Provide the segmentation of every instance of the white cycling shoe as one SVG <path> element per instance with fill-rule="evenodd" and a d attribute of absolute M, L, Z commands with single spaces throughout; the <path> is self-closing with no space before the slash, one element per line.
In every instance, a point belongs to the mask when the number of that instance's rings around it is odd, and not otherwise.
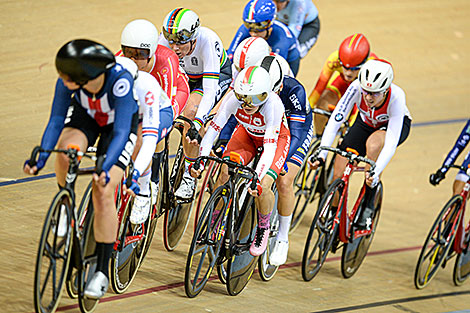
<path fill-rule="evenodd" d="M 189 173 L 185 172 L 183 175 L 182 180 L 180 186 L 175 193 L 175 197 L 183 199 L 189 199 L 193 197 L 194 192 L 196 185 L 196 179 L 192 177 Z"/>
<path fill-rule="evenodd" d="M 271 251 L 269 258 L 269 262 L 271 265 L 278 266 L 285 264 L 287 260 L 289 246 L 289 242 L 288 241 L 284 241 L 276 240 L 275 247 L 274 245 L 273 251 Z"/>
<path fill-rule="evenodd" d="M 156 204 L 159 191 L 159 185 L 158 185 L 154 182 L 152 181 L 150 182 L 151 186 L 151 195 L 152 205 L 154 205 Z"/>
<path fill-rule="evenodd" d="M 57 230 L 57 236 L 59 237 L 63 237 L 66 235 L 67 231 L 67 216 L 66 207 L 63 203 L 60 208 L 60 212 L 59 219 L 56 225 L 52 227 L 52 230 L 55 235 L 56 232 L 56 228 Z"/>
<path fill-rule="evenodd" d="M 84 291 L 85 296 L 91 299 L 99 299 L 104 296 L 108 288 L 109 282 L 108 278 L 100 271 L 98 271 L 93 275 L 92 279 L 88 282 Z"/>
<path fill-rule="evenodd" d="M 147 219 L 150 211 L 151 205 L 151 196 L 137 195 L 136 194 L 133 205 L 129 219 L 132 224 L 140 224 L 144 223 Z"/>

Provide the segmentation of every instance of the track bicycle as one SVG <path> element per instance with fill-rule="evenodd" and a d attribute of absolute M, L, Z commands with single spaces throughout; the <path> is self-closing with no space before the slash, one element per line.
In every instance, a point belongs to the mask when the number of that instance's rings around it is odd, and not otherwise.
<path fill-rule="evenodd" d="M 452 196 L 440 212 L 434 222 L 425 240 L 419 256 L 414 275 L 414 284 L 417 289 L 422 289 L 428 285 L 431 280 L 435 277 L 440 267 L 444 268 L 450 259 L 456 256 L 453 274 L 453 281 L 455 285 L 461 286 L 470 275 L 470 251 L 469 247 L 470 239 L 470 220 L 465 227 L 465 211 L 470 189 L 470 178 L 465 184 L 460 194 Z M 461 166 L 453 165 L 448 168 L 455 168 L 465 171 L 470 175 L 470 169 Z"/>
<path fill-rule="evenodd" d="M 294 186 L 295 201 L 289 233 L 294 232 L 301 222 L 307 210 L 307 206 L 309 205 L 318 199 L 318 206 L 322 197 L 332 180 L 334 162 L 336 154 L 326 161 L 324 165 L 314 170 L 310 170 L 307 161 L 318 148 L 321 142 L 321 138 L 316 138 L 312 142 L 306 155 L 305 160 L 301 166 L 293 182 Z M 346 134 L 349 128 L 349 119 L 343 125 L 339 131 L 338 145 L 340 143 Z M 315 107 L 312 112 L 314 113 L 330 117 L 332 112 L 323 110 Z"/>
<path fill-rule="evenodd" d="M 249 249 L 256 231 L 256 209 L 253 197 L 247 193 L 247 183 L 252 180 L 250 188 L 256 189 L 257 174 L 251 167 L 240 164 L 236 154 L 231 153 L 230 159 L 222 159 L 210 156 L 199 157 L 194 165 L 197 170 L 200 160 L 210 160 L 228 165 L 230 179 L 225 184 L 217 188 L 207 202 L 202 212 L 192 239 L 186 263 L 185 278 L 185 291 L 188 297 L 193 298 L 200 293 L 209 279 L 212 271 L 216 265 L 220 265 L 227 261 L 226 267 L 226 286 L 230 295 L 236 295 L 242 291 L 251 277 L 257 262 L 257 257 L 250 256 Z"/>
<path fill-rule="evenodd" d="M 33 149 L 29 163 L 30 167 L 35 166 L 37 157 L 40 152 L 55 153 L 65 153 L 69 159 L 69 165 L 67 173 L 65 187 L 60 189 L 53 199 L 45 219 L 39 244 L 35 268 L 34 289 L 34 304 L 36 312 L 53 312 L 57 309 L 69 271 L 70 266 L 76 268 L 78 302 L 82 312 L 92 312 L 98 303 L 98 299 L 88 299 L 83 293 L 87 282 L 95 272 L 96 264 L 95 245 L 93 230 L 93 204 L 88 189 L 82 200 L 83 208 L 87 208 L 81 212 L 76 211 L 74 185 L 78 175 L 91 174 L 95 172 L 100 173 L 104 159 L 79 151 L 78 146 L 70 145 L 65 149 L 59 149 L 45 150 L 38 146 Z M 84 157 L 97 162 L 96 169 L 79 169 L 80 159 Z"/>
<path fill-rule="evenodd" d="M 348 162 L 341 178 L 336 179 L 329 187 L 320 201 L 320 205 L 313 219 L 305 244 L 302 261 L 302 276 L 305 281 L 309 281 L 316 276 L 323 264 L 330 250 L 334 253 L 342 246 L 341 271 L 344 278 L 349 278 L 356 273 L 367 253 L 375 233 L 380 214 L 383 194 L 383 188 L 381 181 L 376 188 L 375 194 L 365 197 L 366 186 L 364 182 L 358 197 L 352 209 L 348 209 L 348 193 L 350 176 L 355 171 L 361 170 L 356 163 L 363 162 L 371 165 L 369 172 L 372 177 L 376 162 L 358 155 L 353 149 L 342 150 L 330 147 L 319 147 L 311 158 L 315 159 L 322 150 L 327 150 L 347 158 Z M 366 207 L 371 205 L 374 212 L 369 230 L 359 229 L 357 223 Z M 333 206 L 334 200 L 339 198 L 337 207 Z"/>

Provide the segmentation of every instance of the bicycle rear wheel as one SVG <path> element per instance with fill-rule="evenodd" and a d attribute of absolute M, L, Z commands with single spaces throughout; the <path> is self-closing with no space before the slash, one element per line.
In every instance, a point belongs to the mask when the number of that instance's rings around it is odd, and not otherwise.
<path fill-rule="evenodd" d="M 231 250 L 229 253 L 230 257 L 227 263 L 227 280 L 226 285 L 228 293 L 233 296 L 238 295 L 245 287 L 249 281 L 257 264 L 258 257 L 252 256 L 249 251 L 250 246 L 255 237 L 257 221 L 256 214 L 257 211 L 253 197 L 249 196 L 243 200 L 243 205 L 240 209 L 240 213 L 233 228 Z M 242 193 L 247 192 L 244 185 Z"/>
<path fill-rule="evenodd" d="M 35 271 L 34 288 L 34 304 L 36 312 L 54 312 L 59 304 L 68 271 L 72 247 L 71 243 L 73 231 L 71 226 L 72 216 L 72 198 L 68 190 L 62 188 L 54 198 L 47 213 L 44 223 L 38 249 Z"/>
<path fill-rule="evenodd" d="M 270 220 L 270 230 L 267 248 L 265 252 L 259 257 L 258 262 L 259 275 L 263 281 L 268 281 L 272 279 L 278 270 L 279 266 L 270 265 L 269 260 L 270 252 L 273 250 L 276 242 L 276 238 L 279 230 L 279 217 L 277 209 L 278 201 L 278 192 L 277 188 L 274 183 L 272 188 L 275 196 L 275 200 Z"/>
<path fill-rule="evenodd" d="M 307 162 L 303 162 L 299 171 L 294 179 L 293 185 L 294 183 L 295 206 L 292 215 L 292 219 L 289 231 L 289 233 L 294 232 L 299 225 L 306 212 L 307 205 L 314 201 L 318 191 L 318 189 L 321 184 L 321 180 L 323 167 L 311 171 Z M 311 146 L 307 154 L 306 159 L 307 160 L 320 144 L 320 140 L 316 140 Z"/>
<path fill-rule="evenodd" d="M 143 251 L 142 260 L 141 258 L 140 264 L 142 264 L 144 260 L 151 245 L 153 239 L 157 224 L 158 219 L 161 214 L 162 198 L 163 187 L 162 189 L 161 185 L 158 191 L 156 203 L 152 205 L 150 215 L 148 219 L 145 224 L 146 227 L 148 227 L 147 235 L 147 239 L 144 246 Z M 159 177 L 161 177 L 162 173 L 161 171 Z"/>
<path fill-rule="evenodd" d="M 84 295 L 84 291 L 87 283 L 91 279 L 95 272 L 97 264 L 97 257 L 95 253 L 96 243 L 94 239 L 93 223 L 94 221 L 94 213 L 92 201 L 90 200 L 85 218 L 81 243 L 83 254 L 82 264 L 78 270 L 77 277 L 78 275 L 78 287 L 79 295 L 78 299 L 80 310 L 85 313 L 92 312 L 98 304 L 99 300 L 89 298 Z"/>
<path fill-rule="evenodd" d="M 304 249 L 302 261 L 302 276 L 305 281 L 310 281 L 316 276 L 323 264 L 337 234 L 339 226 L 339 223 L 334 224 L 334 215 L 329 213 L 331 209 L 335 193 L 341 194 L 344 187 L 344 182 L 340 179 L 336 179 L 330 186 L 326 192 L 314 217 L 307 237 Z"/>
<path fill-rule="evenodd" d="M 353 276 L 357 271 L 362 263 L 368 251 L 373 239 L 377 226 L 380 214 L 383 196 L 383 186 L 381 181 L 377 187 L 376 193 L 374 197 L 374 202 L 375 211 L 371 229 L 371 233 L 366 236 L 354 238 L 352 242 L 345 243 L 342 253 L 341 264 L 341 271 L 344 278 L 349 278 Z M 356 231 L 354 224 L 352 227 L 352 232 Z M 362 204 L 364 206 L 364 198 Z"/>
<path fill-rule="evenodd" d="M 167 250 L 170 251 L 174 250 L 180 242 L 189 222 L 191 210 L 192 208 L 191 201 L 181 201 L 174 199 L 170 200 L 171 207 L 165 211 L 163 230 L 164 245 Z M 169 180 L 170 186 L 172 186 L 175 192 L 180 185 L 185 169 L 183 147 L 180 142 L 180 146 L 176 154 Z"/>
<path fill-rule="evenodd" d="M 458 214 L 463 198 L 459 195 L 455 195 L 448 201 L 434 222 L 424 243 L 415 269 L 414 282 L 416 288 L 419 289 L 426 287 L 436 274 L 440 266 L 446 258 L 452 245 L 460 217 Z"/>
<path fill-rule="evenodd" d="M 217 261 L 222 244 L 222 240 L 224 236 L 229 203 L 230 198 L 225 187 L 221 186 L 216 190 L 207 203 L 199 219 L 198 224 L 194 233 L 188 254 L 185 271 L 185 292 L 188 297 L 192 298 L 198 295 L 202 290 L 210 277 L 212 271 Z M 219 213 L 216 209 L 220 209 Z"/>
<path fill-rule="evenodd" d="M 456 261 L 454 266 L 453 277 L 453 281 L 456 286 L 461 286 L 470 275 L 470 231 L 468 228 L 465 237 L 464 248 L 461 253 L 457 255 Z"/>
<path fill-rule="evenodd" d="M 76 236 L 80 239 L 82 237 L 83 229 L 84 218 L 87 211 L 87 207 L 89 202 L 91 198 L 92 182 L 90 182 L 87 187 L 77 210 L 77 214 L 78 232 Z M 77 265 L 74 260 L 69 267 L 69 271 L 67 276 L 66 285 L 66 289 L 68 294 L 70 298 L 74 299 L 78 298 L 78 275 Z M 72 256 L 79 252 L 75 250 L 75 246 L 73 246 L 72 251 Z M 74 256 L 72 259 L 75 260 Z"/>
<path fill-rule="evenodd" d="M 113 253 L 110 264 L 111 268 L 110 279 L 111 277 L 111 285 L 114 292 L 120 294 L 125 292 L 129 287 L 136 275 L 142 258 L 147 237 L 150 220 L 148 216 L 145 223 L 137 225 L 130 223 L 129 218 L 130 212 L 132 208 L 134 199 L 128 196 L 124 196 L 122 199 L 121 208 L 118 210 L 122 212 L 121 222 L 119 226 L 117 238 L 118 243 L 117 248 Z"/>

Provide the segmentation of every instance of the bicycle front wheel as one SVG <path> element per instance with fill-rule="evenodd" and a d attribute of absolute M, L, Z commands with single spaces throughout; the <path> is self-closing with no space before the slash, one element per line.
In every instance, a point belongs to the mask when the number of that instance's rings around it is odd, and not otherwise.
<path fill-rule="evenodd" d="M 36 312 L 54 312 L 59 304 L 68 271 L 72 247 L 71 243 L 73 230 L 71 226 L 73 201 L 69 191 L 62 188 L 54 198 L 47 213 L 44 223 L 38 249 L 35 271 L 34 288 L 34 304 Z"/>
<path fill-rule="evenodd" d="M 469 248 L 470 242 L 470 230 L 467 230 L 466 237 L 464 243 L 464 248 L 462 252 L 457 255 L 456 261 L 454 266 L 453 277 L 454 284 L 457 286 L 461 286 L 470 275 L 470 246 Z"/>
<path fill-rule="evenodd" d="M 334 218 L 337 211 L 332 211 L 332 207 L 335 194 L 341 195 L 341 193 L 344 187 L 344 182 L 340 179 L 336 179 L 330 186 L 326 192 L 314 217 L 307 237 L 304 249 L 302 261 L 302 276 L 305 281 L 310 281 L 316 276 L 323 264 L 336 236 L 339 227 L 339 223 L 334 223 Z"/>
<path fill-rule="evenodd" d="M 209 279 L 212 271 L 217 261 L 222 244 L 222 240 L 224 236 L 229 203 L 228 193 L 225 187 L 221 186 L 216 190 L 207 203 L 199 219 L 198 224 L 194 233 L 188 254 L 185 271 L 185 292 L 188 297 L 192 298 L 198 295 L 202 290 Z"/>
<path fill-rule="evenodd" d="M 373 201 L 375 211 L 371 227 L 371 233 L 365 236 L 361 236 L 353 239 L 352 242 L 345 243 L 343 248 L 341 262 L 341 271 L 344 278 L 350 278 L 356 273 L 363 261 L 368 251 L 374 237 L 379 219 L 383 195 L 383 186 L 381 181 L 377 187 L 377 190 Z M 353 236 L 356 229 L 353 224 L 352 230 Z M 364 205 L 364 200 L 362 204 Z"/>
<path fill-rule="evenodd" d="M 194 231 L 196 229 L 200 212 L 208 199 L 215 189 L 215 185 L 217 177 L 217 174 L 220 168 L 220 164 L 213 161 L 209 161 L 207 165 L 207 170 L 201 185 L 200 187 L 196 187 L 195 199 L 192 201 L 191 206 L 192 206 L 191 211 L 195 209 L 194 227 Z"/>
<path fill-rule="evenodd" d="M 455 195 L 448 201 L 434 222 L 423 245 L 415 270 L 414 280 L 415 288 L 420 289 L 426 287 L 436 274 L 440 266 L 446 258 L 453 242 L 460 217 L 458 213 L 462 204 L 463 198 L 459 195 Z"/>

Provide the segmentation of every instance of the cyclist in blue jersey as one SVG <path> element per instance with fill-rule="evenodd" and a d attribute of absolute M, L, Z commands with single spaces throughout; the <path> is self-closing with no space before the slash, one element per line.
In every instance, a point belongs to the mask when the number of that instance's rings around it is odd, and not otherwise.
<path fill-rule="evenodd" d="M 85 288 L 85 295 L 90 298 L 97 299 L 102 297 L 108 288 L 109 277 L 108 272 L 109 262 L 117 232 L 117 221 L 114 192 L 122 177 L 125 169 L 129 163 L 135 145 L 138 120 L 138 105 L 133 96 L 134 81 L 132 75 L 116 61 L 112 52 L 102 45 L 91 40 L 79 39 L 68 42 L 58 51 L 55 62 L 59 77 L 56 83 L 55 91 L 50 118 L 40 144 L 43 149 L 52 149 L 57 145 L 59 149 L 65 149 L 70 144 L 78 145 L 81 151 L 86 151 L 89 146 L 93 146 L 99 136 L 97 155 L 107 155 L 102 167 L 102 173 L 93 173 L 92 199 L 95 211 L 94 228 L 94 236 L 96 241 L 97 267 L 94 275 Z M 58 183 L 61 188 L 65 185 L 65 178 L 68 166 L 68 158 L 60 153 L 56 158 L 55 169 Z M 30 167 L 26 160 L 23 171 L 28 174 L 37 174 L 47 161 L 49 154 L 41 152 L 36 166 Z M 62 222 L 59 218 L 58 234 L 60 237 Z"/>
<path fill-rule="evenodd" d="M 273 0 L 277 9 L 276 19 L 285 24 L 298 40 L 300 56 L 302 59 L 306 56 L 308 52 L 316 43 L 320 29 L 320 23 L 318 14 L 318 10 L 312 1 L 313 0 Z"/>
<path fill-rule="evenodd" d="M 277 178 L 276 183 L 279 194 L 278 204 L 279 220 L 280 223 L 275 246 L 270 255 L 270 264 L 278 266 L 283 264 L 287 261 L 288 247 L 288 236 L 295 200 L 293 186 L 293 182 L 306 156 L 314 133 L 312 112 L 306 94 L 305 90 L 301 83 L 292 77 L 283 75 L 283 73 L 288 72 L 288 68 L 282 66 L 278 60 L 281 56 L 266 56 L 258 65 L 264 68 L 270 73 L 272 84 L 272 90 L 278 94 L 285 108 L 285 112 L 291 137 L 291 142 L 283 173 Z M 222 130 L 219 136 L 220 140 L 227 140 L 231 137 L 233 130 L 237 124 L 236 119 L 232 117 L 228 123 Z"/>
<path fill-rule="evenodd" d="M 272 0 L 250 0 L 245 7 L 243 13 L 243 23 L 239 28 L 227 51 L 229 58 L 233 58 L 234 51 L 242 40 L 251 36 L 256 37 L 260 37 L 266 40 L 274 53 L 278 54 L 287 60 L 291 69 L 296 76 L 298 72 L 300 61 L 300 54 L 298 49 L 297 40 L 287 26 L 280 22 L 275 20 L 276 12 L 276 6 Z"/>
<path fill-rule="evenodd" d="M 470 141 L 470 119 L 469 119 L 460 134 L 456 142 L 445 159 L 440 169 L 437 170 L 436 173 L 430 175 L 430 183 L 433 185 L 437 185 L 440 181 L 444 179 L 449 167 L 449 166 L 453 165 L 455 161 L 460 154 L 465 148 Z M 460 193 L 468 179 L 467 175 L 464 171 L 460 170 L 457 175 L 454 181 L 453 188 L 453 194 L 455 195 Z M 468 167 L 470 164 L 470 150 L 464 159 L 463 166 Z"/>

